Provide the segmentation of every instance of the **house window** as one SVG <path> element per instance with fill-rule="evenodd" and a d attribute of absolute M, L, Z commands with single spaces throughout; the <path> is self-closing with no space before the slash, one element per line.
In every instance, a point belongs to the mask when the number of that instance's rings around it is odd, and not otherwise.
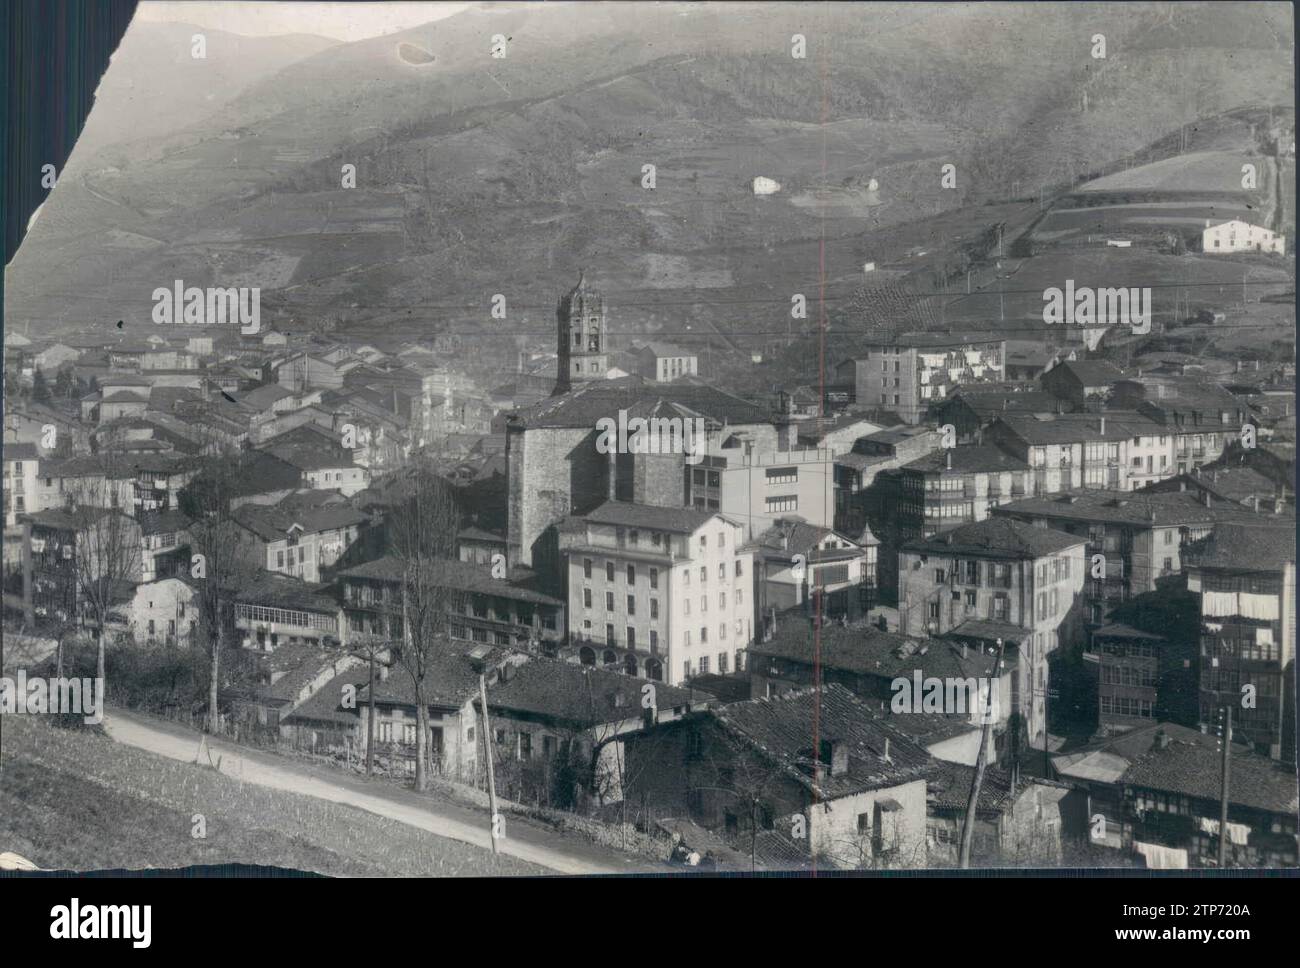
<path fill-rule="evenodd" d="M 700 627 L 700 644 L 707 644 L 708 640 L 707 635 L 707 627 Z"/>
<path fill-rule="evenodd" d="M 605 593 L 606 611 L 614 611 L 614 595 L 612 591 L 608 591 Z"/>
<path fill-rule="evenodd" d="M 613 562 L 606 562 L 606 575 L 607 581 L 611 583 L 615 581 L 614 566 Z"/>
<path fill-rule="evenodd" d="M 583 588 L 583 602 L 584 608 L 589 609 L 592 607 L 592 590 L 589 588 Z"/>
<path fill-rule="evenodd" d="M 657 620 L 659 616 L 659 607 L 658 599 L 651 598 L 650 601 L 650 618 L 653 620 Z"/>
<path fill-rule="evenodd" d="M 658 589 L 658 568 L 649 568 L 649 577 L 650 587 L 653 591 Z"/>
<path fill-rule="evenodd" d="M 741 559 L 737 559 L 734 564 L 734 576 L 739 577 L 743 575 L 743 564 Z"/>
<path fill-rule="evenodd" d="M 626 567 L 627 585 L 635 585 L 636 577 L 635 565 L 629 563 Z"/>
<path fill-rule="evenodd" d="M 528 760 L 532 758 L 532 737 L 530 733 L 524 732 L 519 733 L 519 758 L 522 760 Z"/>
<path fill-rule="evenodd" d="M 699 663 L 700 674 L 703 675 L 708 674 L 709 670 L 709 656 L 701 656 Z"/>
<path fill-rule="evenodd" d="M 728 654 L 724 652 L 718 653 L 718 669 L 720 673 L 725 674 L 728 672 Z"/>
<path fill-rule="evenodd" d="M 635 596 L 629 595 L 627 597 L 627 614 L 631 616 L 636 614 L 636 604 Z"/>
<path fill-rule="evenodd" d="M 589 580 L 592 576 L 592 560 L 588 558 L 583 559 L 584 577 Z"/>

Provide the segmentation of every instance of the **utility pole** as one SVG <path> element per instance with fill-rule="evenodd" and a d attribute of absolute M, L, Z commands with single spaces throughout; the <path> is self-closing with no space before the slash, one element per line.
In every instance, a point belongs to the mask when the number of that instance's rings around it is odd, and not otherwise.
<path fill-rule="evenodd" d="M 997 641 L 997 656 L 989 691 L 988 701 L 984 712 L 979 749 L 974 777 L 965 815 L 959 854 L 959 866 L 963 869 L 969 868 L 974 828 L 976 820 L 978 799 L 986 766 L 992 724 L 995 690 L 999 690 L 1004 651 L 1004 642 L 1000 637 Z"/>
<path fill-rule="evenodd" d="M 496 829 L 498 814 L 494 777 L 491 734 L 485 682 L 486 664 L 486 649 L 481 657 L 470 653 L 478 668 L 480 702 L 482 714 L 482 729 L 488 781 L 490 814 L 489 821 L 489 830 L 491 846 L 494 855 L 498 853 Z"/>
<path fill-rule="evenodd" d="M 373 758 L 375 707 L 375 664 L 374 651 L 372 648 L 369 652 L 368 710 L 367 731 L 366 774 L 369 778 L 373 773 Z"/>
<path fill-rule="evenodd" d="M 1230 770 L 1230 751 L 1232 732 L 1232 714 L 1231 705 L 1223 707 L 1222 742 L 1222 763 L 1218 852 L 1217 857 L 1218 868 L 1222 870 L 1226 867 L 1226 855 Z"/>

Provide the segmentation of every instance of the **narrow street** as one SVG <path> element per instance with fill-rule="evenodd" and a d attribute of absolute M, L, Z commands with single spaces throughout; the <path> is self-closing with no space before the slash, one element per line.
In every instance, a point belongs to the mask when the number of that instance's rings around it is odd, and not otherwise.
<path fill-rule="evenodd" d="M 448 838 L 490 849 L 487 812 L 414 793 L 381 780 L 373 780 L 323 767 L 209 738 L 207 745 L 214 765 L 219 759 L 221 772 L 242 782 L 312 796 L 362 809 Z M 506 835 L 497 843 L 501 852 L 564 874 L 623 874 L 669 871 L 668 867 L 630 854 L 626 855 L 571 836 L 567 836 L 514 815 L 506 815 Z M 185 727 L 114 708 L 105 714 L 103 725 L 114 741 L 181 761 L 194 762 L 201 734 Z"/>

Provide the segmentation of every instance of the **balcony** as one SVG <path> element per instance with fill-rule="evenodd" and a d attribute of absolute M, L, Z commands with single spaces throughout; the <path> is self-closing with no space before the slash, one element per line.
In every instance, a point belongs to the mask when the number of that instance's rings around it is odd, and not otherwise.
<path fill-rule="evenodd" d="M 338 635 L 338 624 L 336 616 L 293 609 L 237 603 L 235 607 L 236 628 L 249 630 L 260 629 L 275 633 L 284 632 L 300 635 L 305 634 L 319 634 Z"/>

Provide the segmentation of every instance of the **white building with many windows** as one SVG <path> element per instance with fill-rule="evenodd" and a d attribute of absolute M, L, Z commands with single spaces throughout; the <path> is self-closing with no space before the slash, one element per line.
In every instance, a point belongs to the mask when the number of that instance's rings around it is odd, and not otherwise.
<path fill-rule="evenodd" d="M 1202 236 L 1202 249 L 1206 253 L 1243 252 L 1266 252 L 1282 255 L 1285 251 L 1285 238 L 1264 227 L 1253 225 L 1240 220 L 1232 220 L 1214 224 L 1207 220 Z"/>
<path fill-rule="evenodd" d="M 583 517 L 570 519 L 561 531 L 561 552 L 565 559 L 570 627 L 569 657 L 587 665 L 599 665 L 677 685 L 698 674 L 725 673 L 744 669 L 746 650 L 753 637 L 753 555 L 746 543 L 742 526 L 716 512 L 609 501 Z"/>

